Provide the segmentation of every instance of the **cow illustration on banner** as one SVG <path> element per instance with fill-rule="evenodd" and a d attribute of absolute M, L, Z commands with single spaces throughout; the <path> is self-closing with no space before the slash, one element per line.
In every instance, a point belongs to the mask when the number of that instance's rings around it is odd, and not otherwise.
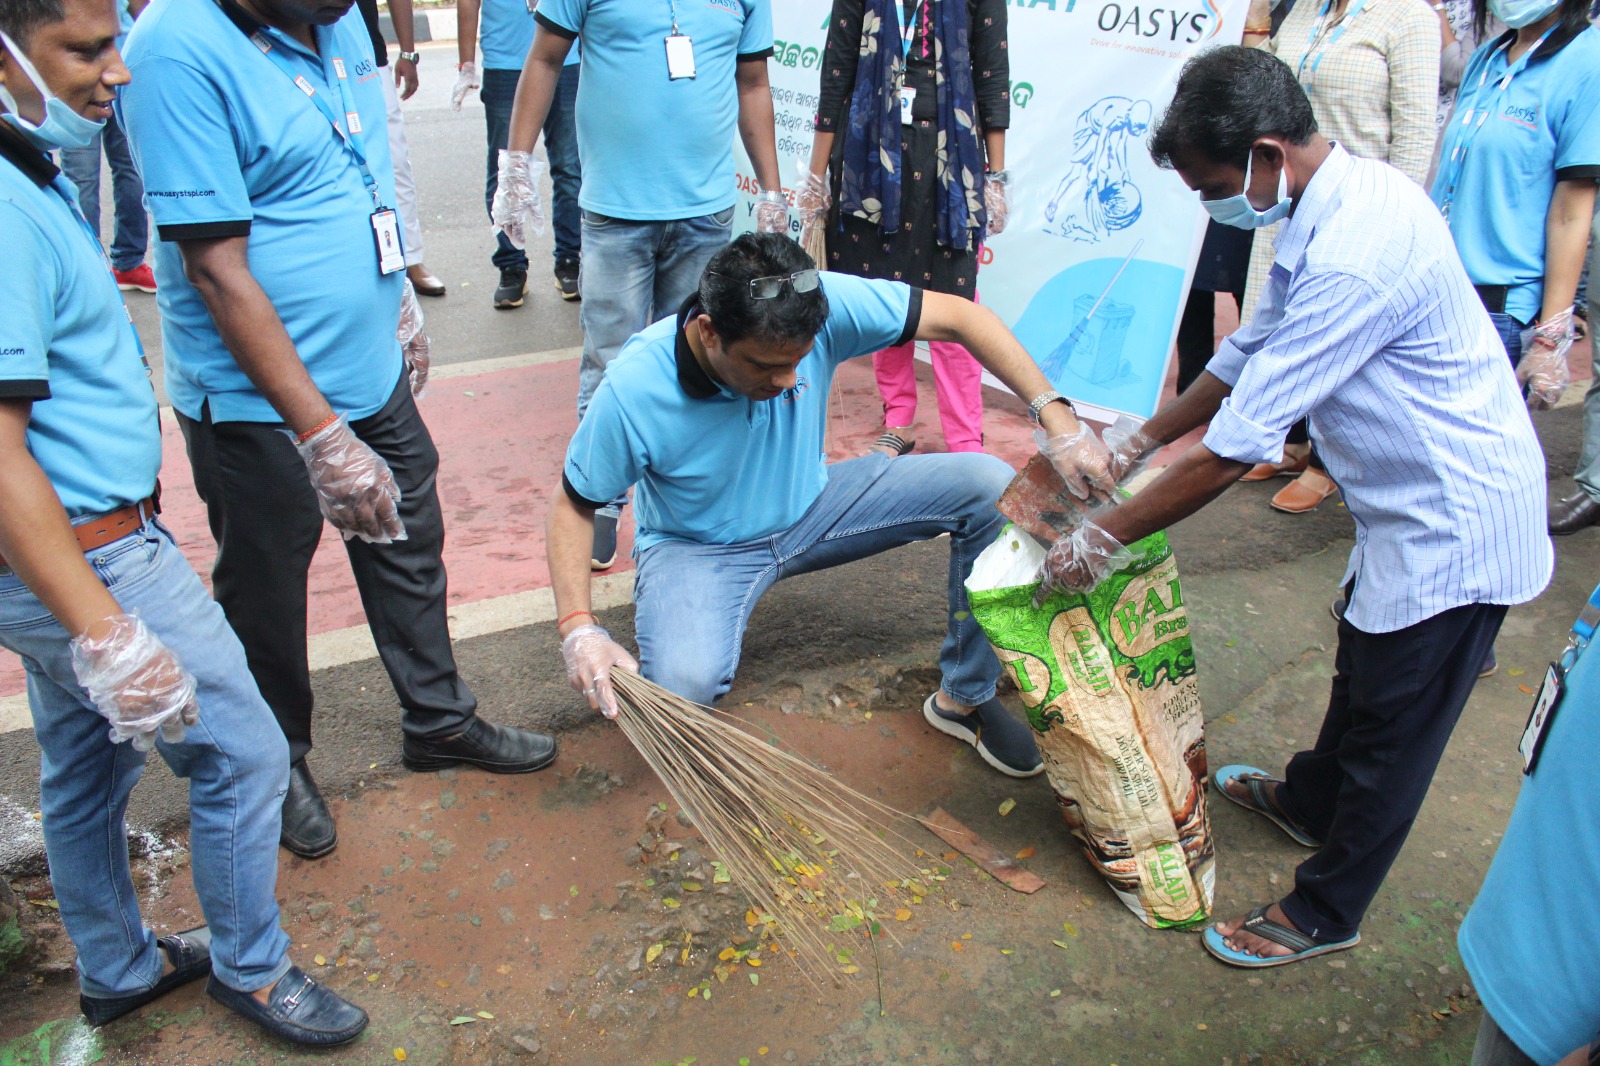
<path fill-rule="evenodd" d="M 1148 132 L 1169 101 L 1181 64 L 1203 49 L 1240 41 L 1248 0 L 1012 0 L 1007 7 L 1012 107 L 1006 149 L 1013 201 L 1009 227 L 983 249 L 980 260 L 982 300 L 1006 322 L 1058 389 L 1073 398 L 1090 417 L 1149 416 L 1157 405 L 1206 220 L 1197 198 L 1174 173 L 1156 168 L 1145 149 Z M 769 68 L 775 107 L 779 159 L 786 183 L 795 184 L 809 159 L 831 3 L 826 0 L 773 0 L 776 49 Z M 739 151 L 740 227 L 750 229 L 757 187 L 749 163 Z"/>

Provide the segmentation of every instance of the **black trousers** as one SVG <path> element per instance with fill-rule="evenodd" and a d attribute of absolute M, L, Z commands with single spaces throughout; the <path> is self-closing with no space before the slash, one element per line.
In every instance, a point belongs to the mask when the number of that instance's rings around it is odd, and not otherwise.
<path fill-rule="evenodd" d="M 1315 746 L 1291 758 L 1277 797 L 1289 816 L 1325 843 L 1296 870 L 1294 892 L 1280 902 L 1286 915 L 1300 930 L 1322 941 L 1338 941 L 1353 936 L 1400 850 L 1422 804 L 1440 758 L 1506 614 L 1506 606 L 1472 603 L 1443 612 L 1400 631 L 1369 635 L 1342 619 L 1329 705 Z"/>
<path fill-rule="evenodd" d="M 1178 363 L 1176 390 L 1180 395 L 1197 379 L 1216 351 L 1215 330 L 1216 293 L 1199 289 L 1191 289 L 1180 319 L 1176 340 Z M 1242 291 L 1233 294 L 1237 302 L 1242 303 Z"/>
<path fill-rule="evenodd" d="M 245 649 L 252 674 L 289 742 L 291 761 L 302 759 L 311 749 L 313 699 L 307 654 L 307 584 L 309 567 L 323 531 L 323 520 L 304 463 L 281 423 L 213 422 L 207 407 L 198 422 L 178 414 L 197 488 L 219 551 L 213 571 L 213 591 Z M 399 511 L 408 539 L 381 546 L 353 539 L 344 542 L 373 638 L 403 708 L 402 728 L 416 738 L 441 738 L 463 731 L 476 711 L 476 699 L 458 674 L 447 625 L 443 518 L 435 487 L 439 456 L 402 375 L 382 410 L 351 425 L 355 433 L 388 463 L 402 494 Z"/>

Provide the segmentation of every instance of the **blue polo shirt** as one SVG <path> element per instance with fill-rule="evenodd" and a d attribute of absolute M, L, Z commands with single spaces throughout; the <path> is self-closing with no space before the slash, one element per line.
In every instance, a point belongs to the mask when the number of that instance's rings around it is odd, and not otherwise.
<path fill-rule="evenodd" d="M 8 281 L 0 287 L 0 398 L 33 400 L 26 436 L 26 445 L 55 488 L 70 518 L 76 519 L 112 511 L 150 496 L 162 459 L 157 405 L 140 346 L 103 252 L 78 213 L 76 191 L 44 155 L 6 126 L 0 129 L 0 249 L 4 250 Z"/>
<path fill-rule="evenodd" d="M 667 538 L 714 544 L 740 544 L 793 526 L 821 492 L 828 478 L 824 460 L 827 407 L 834 372 L 840 362 L 905 342 L 915 334 L 921 314 L 921 291 L 904 284 L 824 272 L 821 278 L 830 313 L 810 352 L 797 364 L 798 385 L 772 400 L 755 401 L 729 391 L 710 379 L 695 358 L 682 331 L 697 299 L 692 296 L 676 316 L 663 319 L 632 338 L 613 361 L 569 447 L 564 466 L 564 488 L 583 507 L 600 507 L 636 484 L 636 554 Z"/>
<path fill-rule="evenodd" d="M 266 293 L 318 388 L 335 409 L 357 419 L 374 413 L 389 399 L 401 371 L 401 355 L 395 336 L 404 274 L 380 275 L 372 223 L 374 203 L 349 150 L 319 108 L 249 38 L 259 31 L 339 116 L 345 111 L 336 70 L 342 64 L 362 132 L 358 132 L 385 206 L 395 205 L 381 77 L 359 10 L 354 8 L 334 26 L 317 28 L 320 57 L 275 29 L 259 26 L 228 0 L 165 0 L 146 9 L 130 34 L 125 58 L 133 79 L 118 95 L 117 107 L 144 180 L 146 201 L 162 239 L 155 251 L 168 393 L 176 409 L 194 419 L 206 403 L 216 421 L 278 422 L 280 417 L 253 386 L 225 346 L 197 290 L 185 276 L 177 242 L 247 235 L 250 272 Z"/>
<path fill-rule="evenodd" d="M 1442 206 L 1456 169 L 1450 161 L 1454 150 L 1472 134 L 1461 120 L 1469 109 L 1493 108 L 1491 116 L 1472 138 L 1450 208 L 1450 228 L 1469 277 L 1477 285 L 1508 285 L 1506 312 L 1526 324 L 1538 317 L 1543 301 L 1546 219 L 1557 180 L 1600 177 L 1600 29 L 1591 26 L 1563 43 L 1553 34 L 1502 94 L 1496 92 L 1508 68 L 1504 35 L 1481 46 L 1472 56 L 1463 75 L 1453 117 L 1446 131 L 1431 197 Z"/>
<path fill-rule="evenodd" d="M 736 71 L 739 61 L 763 61 L 772 53 L 773 33 L 769 0 L 659 0 L 541 0 L 535 19 L 548 30 L 568 38 L 583 36 L 583 70 L 575 109 L 583 180 L 579 198 L 582 209 L 617 218 L 643 220 L 689 219 L 730 209 L 737 197 L 733 148 L 738 112 Z M 692 39 L 696 77 L 669 80 L 664 41 L 672 31 L 674 9 L 680 33 Z"/>
<path fill-rule="evenodd" d="M 479 40 L 483 69 L 522 70 L 535 33 L 534 14 L 530 7 L 537 8 L 540 0 L 533 0 L 531 6 L 528 0 L 483 0 L 480 9 Z M 564 62 L 565 66 L 578 65 L 581 48 L 574 44 Z"/>

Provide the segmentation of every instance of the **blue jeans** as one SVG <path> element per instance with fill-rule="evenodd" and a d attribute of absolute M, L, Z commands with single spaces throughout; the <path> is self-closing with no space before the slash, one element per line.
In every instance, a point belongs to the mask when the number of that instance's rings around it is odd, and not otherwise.
<path fill-rule="evenodd" d="M 583 257 L 580 284 L 583 300 L 580 311 L 583 339 L 577 405 L 580 422 L 610 362 L 633 335 L 660 318 L 676 313 L 685 299 L 696 290 L 706 264 L 730 239 L 734 211 L 732 207 L 719 213 L 682 220 L 644 221 L 617 219 L 584 209 L 581 213 Z M 625 501 L 625 494 L 600 513 L 615 515 Z"/>
<path fill-rule="evenodd" d="M 80 209 L 98 236 L 100 232 L 100 189 L 102 144 L 111 169 L 114 210 L 114 235 L 109 257 L 117 271 L 133 270 L 144 262 L 148 244 L 148 219 L 142 202 L 143 190 L 142 181 L 133 161 L 127 139 L 114 115 L 107 122 L 102 132 L 86 147 L 79 149 L 65 149 L 60 152 L 61 169 L 78 190 Z"/>
<path fill-rule="evenodd" d="M 1588 322 L 1587 327 L 1591 347 L 1593 376 L 1584 397 L 1584 426 L 1583 443 L 1575 474 L 1578 486 L 1600 503 L 1600 291 L 1591 286 L 1587 291 Z M 1592 273 L 1596 247 L 1600 247 L 1600 208 L 1597 208 L 1592 234 L 1590 257 Z"/>
<path fill-rule="evenodd" d="M 551 211 L 555 258 L 581 258 L 578 197 L 582 180 L 574 112 L 581 65 L 564 66 L 544 126 L 546 152 L 550 166 L 553 191 Z M 481 75 L 480 99 L 485 109 L 488 142 L 485 203 L 492 219 L 493 198 L 497 188 L 498 152 L 507 147 L 511 114 L 521 70 L 485 69 Z M 497 269 L 528 269 L 526 251 L 514 247 L 503 233 L 496 233 L 497 249 L 491 260 Z"/>
<path fill-rule="evenodd" d="M 728 546 L 673 540 L 651 546 L 638 556 L 635 590 L 637 639 L 643 675 L 684 697 L 707 706 L 728 691 L 738 666 L 744 632 L 757 600 L 775 581 L 871 556 L 908 543 L 950 533 L 947 628 L 939 659 L 944 691 L 963 704 L 978 705 L 993 697 L 1001 668 L 983 632 L 969 610 L 964 583 L 978 554 L 993 543 L 1005 520 L 994 505 L 1015 473 L 1002 460 L 979 452 L 890 457 L 875 453 L 831 466 L 825 490 L 793 526 L 770 536 Z"/>
<path fill-rule="evenodd" d="M 1520 363 L 1522 352 L 1521 332 L 1527 328 L 1527 323 L 1523 323 L 1506 313 L 1491 312 L 1490 317 L 1514 367 Z"/>
<path fill-rule="evenodd" d="M 251 678 L 243 650 L 222 614 L 159 521 L 151 518 L 141 530 L 88 554 L 90 564 L 125 611 L 136 613 L 178 656 L 197 681 L 200 719 L 177 745 L 158 740 L 156 748 L 175 774 L 190 781 L 190 840 L 193 880 L 211 935 L 212 970 L 224 984 L 245 992 L 274 985 L 290 966 L 275 895 L 282 799 L 288 778 L 287 745 Z M 22 657 L 41 760 L 41 809 L 51 878 L 64 924 L 77 950 L 81 989 L 90 996 L 115 997 L 148 991 L 161 977 L 163 958 L 153 933 L 143 925 L 129 866 L 125 814 L 130 794 L 141 776 L 146 756 L 128 744 L 111 744 L 106 722 L 95 710 L 73 674 L 68 633 L 11 570 L 0 567 L 0 644 Z"/>

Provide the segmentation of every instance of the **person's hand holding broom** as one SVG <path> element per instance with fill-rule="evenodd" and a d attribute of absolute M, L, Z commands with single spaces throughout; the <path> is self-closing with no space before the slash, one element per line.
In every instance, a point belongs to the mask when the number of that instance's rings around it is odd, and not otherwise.
<path fill-rule="evenodd" d="M 608 718 L 614 719 L 618 716 L 619 708 L 611 677 L 613 669 L 619 666 L 637 674 L 639 666 L 634 657 L 612 639 L 607 631 L 597 624 L 586 624 L 573 629 L 562 641 L 562 652 L 569 679 L 573 687 L 584 695 L 590 706 Z"/>

